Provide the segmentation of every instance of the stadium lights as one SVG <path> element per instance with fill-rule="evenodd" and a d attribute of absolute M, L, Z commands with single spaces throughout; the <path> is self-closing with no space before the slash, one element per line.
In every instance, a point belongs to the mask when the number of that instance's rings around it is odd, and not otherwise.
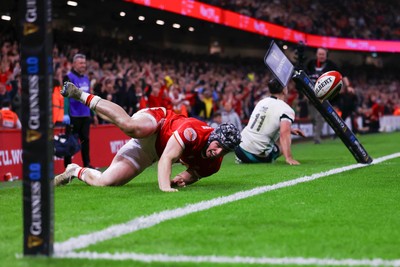
<path fill-rule="evenodd" d="M 1 18 L 2 20 L 9 21 L 11 20 L 11 16 L 7 15 L 2 15 Z"/>
<path fill-rule="evenodd" d="M 67 5 L 76 7 L 78 4 L 77 2 L 73 1 L 67 1 Z"/>
<path fill-rule="evenodd" d="M 181 27 L 180 24 L 176 23 L 175 23 L 171 26 L 174 28 L 179 29 Z"/>
<path fill-rule="evenodd" d="M 76 32 L 83 32 L 84 28 L 83 30 L 83 27 L 73 27 L 73 31 Z"/>
<path fill-rule="evenodd" d="M 162 20 L 158 20 L 157 19 L 156 24 L 160 25 L 164 25 L 166 23 Z"/>
<path fill-rule="evenodd" d="M 139 15 L 138 20 L 143 21 L 145 20 L 145 17 L 144 16 L 140 16 Z"/>
<path fill-rule="evenodd" d="M 193 27 L 189 27 L 188 30 L 188 31 L 193 32 L 195 29 Z"/>
<path fill-rule="evenodd" d="M 120 15 L 121 17 L 125 17 L 126 13 L 122 11 L 121 10 Z"/>

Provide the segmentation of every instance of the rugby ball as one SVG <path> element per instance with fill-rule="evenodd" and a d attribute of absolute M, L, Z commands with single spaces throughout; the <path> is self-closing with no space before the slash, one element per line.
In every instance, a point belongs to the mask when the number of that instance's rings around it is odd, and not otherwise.
<path fill-rule="evenodd" d="M 320 76 L 317 80 L 315 84 L 314 90 L 316 97 L 322 101 L 325 100 L 330 99 L 336 95 L 341 89 L 343 85 L 342 76 L 338 71 L 328 71 Z"/>

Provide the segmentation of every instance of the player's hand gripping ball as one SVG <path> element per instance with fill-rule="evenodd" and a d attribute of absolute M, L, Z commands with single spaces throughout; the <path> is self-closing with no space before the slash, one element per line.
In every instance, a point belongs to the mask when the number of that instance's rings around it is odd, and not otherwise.
<path fill-rule="evenodd" d="M 315 84 L 314 90 L 316 97 L 322 101 L 329 99 L 331 99 L 337 94 L 338 94 L 341 89 L 343 85 L 342 76 L 338 71 L 330 71 L 321 75 L 317 80 Z"/>

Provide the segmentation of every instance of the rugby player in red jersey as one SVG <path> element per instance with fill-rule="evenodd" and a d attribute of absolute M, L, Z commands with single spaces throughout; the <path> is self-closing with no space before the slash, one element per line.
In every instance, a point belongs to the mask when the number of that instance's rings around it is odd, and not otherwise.
<path fill-rule="evenodd" d="M 71 97 L 80 101 L 88 106 L 104 119 L 114 124 L 121 129 L 124 133 L 133 138 L 120 149 L 112 161 L 110 166 L 103 172 L 94 169 L 81 167 L 75 163 L 67 166 L 65 172 L 55 177 L 54 182 L 56 186 L 69 183 L 74 176 L 90 185 L 97 186 L 109 186 L 125 184 L 138 175 L 145 169 L 158 160 L 158 181 L 160 190 L 167 192 L 178 191 L 173 186 L 183 187 L 215 173 L 219 170 L 224 155 L 236 148 L 240 142 L 240 133 L 236 127 L 231 124 L 222 124 L 215 129 L 200 120 L 179 115 L 162 107 L 145 109 L 140 110 L 131 117 L 117 104 L 88 93 L 83 92 L 70 82 L 66 82 L 60 93 L 65 97 Z M 188 168 L 176 176 L 171 180 L 172 163 L 180 162 Z"/>

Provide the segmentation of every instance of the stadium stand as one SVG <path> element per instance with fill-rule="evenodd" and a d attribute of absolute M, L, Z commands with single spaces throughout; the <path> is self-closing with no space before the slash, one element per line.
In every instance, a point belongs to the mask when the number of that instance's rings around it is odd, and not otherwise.
<path fill-rule="evenodd" d="M 204 88 L 211 88 L 214 102 L 213 112 L 220 111 L 224 102 L 230 101 L 243 122 L 246 122 L 256 101 L 268 93 L 266 83 L 270 77 L 261 61 L 253 58 L 229 58 L 216 55 L 198 55 L 170 49 L 156 49 L 145 44 L 132 47 L 113 40 L 111 36 L 105 39 L 99 39 L 95 44 L 66 37 L 68 33 L 55 32 L 54 53 L 54 68 L 55 78 L 60 80 L 71 67 L 71 59 L 78 51 L 88 55 L 88 68 L 93 88 L 97 94 L 104 96 L 121 105 L 131 114 L 140 108 L 157 105 L 172 107 L 171 96 L 171 85 L 179 89 L 180 98 L 185 100 L 187 112 L 191 116 L 198 116 L 193 108 L 202 103 Z M 269 4 L 257 1 L 238 1 L 202 1 L 213 5 L 217 5 L 237 12 L 310 33 L 337 36 L 396 40 L 399 36 L 399 3 L 376 2 L 369 0 L 364 2 L 346 1 L 333 5 L 326 1 L 275 1 Z M 341 67 L 348 75 L 356 89 L 358 100 L 357 107 L 362 118 L 364 112 L 369 112 L 376 102 L 384 106 L 382 114 L 394 114 L 399 108 L 400 82 L 397 74 L 400 67 L 393 65 L 366 64 L 356 65 L 344 62 Z M 2 31 L 1 40 L 1 64 L 0 77 L 9 82 L 10 75 L 18 66 L 18 44 L 15 29 L 9 28 Z M 291 82 L 288 87 L 291 93 L 289 102 L 297 111 L 300 120 L 307 120 L 307 110 L 304 110 L 304 102 Z M 162 83 L 162 88 L 153 88 L 153 84 L 158 81 Z M 314 16 L 328 9 L 330 15 Z M 17 99 L 12 108 L 19 114 Z M 349 8 L 342 8 L 347 3 Z M 379 14 L 385 14 L 384 18 Z"/>
<path fill-rule="evenodd" d="M 225 1 L 207 0 L 200 0 L 202 2 L 229 10 L 248 16 L 304 32 L 319 35 L 366 39 L 391 40 L 400 40 L 400 4 L 395 1 L 375 1 L 371 0 L 363 1 L 346 0 L 342 1 L 321 1 L 311 0 L 301 1 L 277 0 L 269 2 L 250 0 L 229 0 Z"/>

